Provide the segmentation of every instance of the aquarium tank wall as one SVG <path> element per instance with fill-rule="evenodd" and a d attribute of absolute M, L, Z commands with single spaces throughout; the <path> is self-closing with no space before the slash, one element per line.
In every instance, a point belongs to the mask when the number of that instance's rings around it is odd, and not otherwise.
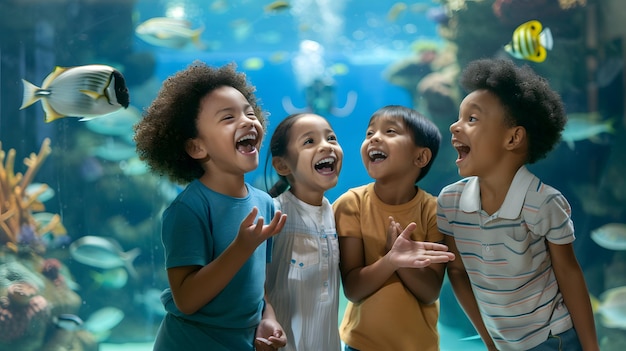
<path fill-rule="evenodd" d="M 543 181 L 561 191 L 571 204 L 576 238 L 573 245 L 588 286 L 602 351 L 624 350 L 626 344 L 626 163 L 624 65 L 626 54 L 626 12 L 622 0 L 437 0 L 391 1 L 321 0 L 1 0 L 0 5 L 0 350 L 151 350 L 156 331 L 165 313 L 159 297 L 168 284 L 160 235 L 161 213 L 184 188 L 155 173 L 137 156 L 132 130 L 169 76 L 198 60 L 214 67 L 234 62 L 254 86 L 268 120 L 268 137 L 280 121 L 293 112 L 314 112 L 329 119 L 345 152 L 339 183 L 326 194 L 331 202 L 348 189 L 371 182 L 358 153 L 370 115 L 381 106 L 395 104 L 414 108 L 432 120 L 443 134 L 441 149 L 431 171 L 418 185 L 435 196 L 444 186 L 460 179 L 455 164 L 457 152 L 450 144 L 449 125 L 458 119 L 458 106 L 466 93 L 458 86 L 458 74 L 470 61 L 481 58 L 505 58 L 530 67 L 545 78 L 564 100 L 568 119 L 560 144 L 544 159 L 528 167 Z M 439 299 L 441 350 L 482 350 L 486 349 L 457 302 L 446 277 Z M 258 170 L 246 175 L 246 181 L 265 191 L 278 179 L 268 162 L 268 138 L 264 139 Z M 532 20 L 540 24 L 542 32 L 522 39 L 517 29 Z M 338 320 L 342 318 L 346 300 L 343 296 Z M 510 46 L 524 40 L 528 47 Z M 545 50 L 540 60 L 531 54 Z"/>

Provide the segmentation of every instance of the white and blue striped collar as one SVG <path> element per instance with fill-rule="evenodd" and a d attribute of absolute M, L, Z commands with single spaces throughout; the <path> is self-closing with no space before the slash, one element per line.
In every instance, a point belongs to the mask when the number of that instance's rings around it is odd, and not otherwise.
<path fill-rule="evenodd" d="M 528 188 L 532 182 L 536 177 L 523 165 L 516 173 L 503 203 L 501 207 L 496 213 L 498 217 L 506 219 L 515 219 L 520 215 Z M 479 177 L 469 177 L 460 197 L 459 207 L 461 211 L 468 213 L 481 211 Z"/>

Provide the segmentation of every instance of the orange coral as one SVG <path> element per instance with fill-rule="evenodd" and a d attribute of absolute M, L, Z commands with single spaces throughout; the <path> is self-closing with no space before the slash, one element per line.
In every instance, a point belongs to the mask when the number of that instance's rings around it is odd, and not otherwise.
<path fill-rule="evenodd" d="M 27 196 L 24 193 L 27 186 L 30 185 L 35 175 L 40 168 L 44 160 L 51 154 L 50 139 L 46 137 L 43 141 L 38 154 L 32 153 L 24 160 L 27 170 L 25 174 L 14 172 L 15 150 L 11 149 L 7 152 L 3 151 L 0 143 L 0 243 L 15 248 L 18 241 L 18 236 L 23 226 L 28 225 L 36 227 L 35 222 L 31 214 L 32 210 L 40 210 L 43 206 L 37 199 L 38 194 L 31 194 Z"/>

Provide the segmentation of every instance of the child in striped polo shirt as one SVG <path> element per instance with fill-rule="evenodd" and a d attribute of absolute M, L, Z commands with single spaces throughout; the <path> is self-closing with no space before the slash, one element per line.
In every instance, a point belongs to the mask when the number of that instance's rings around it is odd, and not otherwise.
<path fill-rule="evenodd" d="M 461 84 L 469 93 L 461 103 L 458 120 L 450 126 L 452 144 L 458 152 L 457 167 L 463 179 L 444 188 L 438 198 L 438 225 L 451 252 L 461 258 L 448 263 L 447 272 L 457 299 L 490 350 L 599 350 L 592 310 L 584 277 L 573 250 L 574 231 L 569 203 L 559 191 L 542 182 L 524 166 L 543 158 L 558 143 L 566 121 L 565 109 L 559 95 L 551 89 L 546 80 L 534 73 L 528 66 L 518 68 L 511 60 L 481 59 L 470 63 L 462 73 Z"/>

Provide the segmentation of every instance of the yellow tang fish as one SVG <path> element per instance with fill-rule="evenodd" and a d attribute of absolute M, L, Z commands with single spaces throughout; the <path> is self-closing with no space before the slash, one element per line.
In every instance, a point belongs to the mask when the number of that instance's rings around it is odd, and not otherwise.
<path fill-rule="evenodd" d="M 543 62 L 547 56 L 547 50 L 551 50 L 553 45 L 553 38 L 549 28 L 542 29 L 542 24 L 536 20 L 531 20 L 517 27 L 513 34 L 512 41 L 504 47 L 505 51 L 517 59 L 524 59 L 535 62 Z"/>
<path fill-rule="evenodd" d="M 112 67 L 105 65 L 87 65 L 66 68 L 57 66 L 44 80 L 41 88 L 23 79 L 22 80 L 24 88 L 22 105 L 19 109 L 24 109 L 37 101 L 41 100 L 45 115 L 45 121 L 50 122 L 57 119 L 70 116 L 75 117 L 82 117 L 81 121 L 99 117 L 129 106 L 129 94 L 123 75 Z"/>

